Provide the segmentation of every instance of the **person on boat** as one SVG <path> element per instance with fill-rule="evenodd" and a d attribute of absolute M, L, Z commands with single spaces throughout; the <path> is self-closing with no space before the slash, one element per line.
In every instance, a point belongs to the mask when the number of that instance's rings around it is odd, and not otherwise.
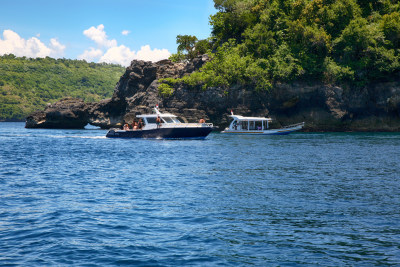
<path fill-rule="evenodd" d="M 138 123 L 135 121 L 133 125 L 133 130 L 138 130 Z"/>
<path fill-rule="evenodd" d="M 143 119 L 139 119 L 138 124 L 138 129 L 141 130 L 143 129 L 144 125 L 143 121 L 141 120 Z"/>
<path fill-rule="evenodd" d="M 199 123 L 205 123 L 205 121 L 202 117 L 199 121 Z"/>
<path fill-rule="evenodd" d="M 126 122 L 123 127 L 123 130 L 126 130 L 124 131 L 129 130 L 129 126 Z"/>
<path fill-rule="evenodd" d="M 236 131 L 237 129 L 237 123 L 236 119 L 233 123 L 233 126 Z"/>
<path fill-rule="evenodd" d="M 158 115 L 156 119 L 157 129 L 161 127 L 161 123 L 162 123 L 160 116 Z"/>

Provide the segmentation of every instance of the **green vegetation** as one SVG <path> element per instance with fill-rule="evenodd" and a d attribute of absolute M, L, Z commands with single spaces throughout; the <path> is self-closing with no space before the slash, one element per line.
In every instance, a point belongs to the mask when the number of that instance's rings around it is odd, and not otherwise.
<path fill-rule="evenodd" d="M 169 84 L 165 83 L 161 83 L 158 88 L 159 91 L 162 96 L 168 96 L 172 95 L 174 91 L 173 86 L 172 88 Z"/>
<path fill-rule="evenodd" d="M 198 40 L 196 36 L 186 35 L 178 35 L 176 39 L 176 41 L 178 45 L 176 54 L 172 54 L 169 59 L 174 62 L 181 62 L 187 60 L 191 60 L 197 56 L 197 55 L 201 55 L 209 52 L 212 47 L 212 43 L 208 40 Z"/>
<path fill-rule="evenodd" d="M 9 119 L 24 119 L 27 115 L 33 111 L 43 109 L 47 103 L 51 103 L 65 97 L 75 97 L 83 99 L 85 101 L 98 101 L 105 98 L 111 97 L 115 84 L 123 73 L 125 68 L 118 65 L 89 63 L 79 60 L 55 59 L 47 57 L 34 59 L 22 57 L 18 58 L 11 54 L 11 55 L 0 56 L 0 120 Z"/>
<path fill-rule="evenodd" d="M 373 0 L 369 1 L 359 0 L 214 0 L 215 6 L 219 11 L 210 17 L 210 23 L 212 27 L 212 35 L 209 39 L 198 41 L 195 36 L 177 37 L 179 56 L 171 55 L 175 61 L 191 59 L 196 55 L 207 52 L 212 60 L 204 65 L 200 70 L 181 79 L 165 82 L 169 87 L 182 83 L 190 87 L 200 87 L 204 89 L 215 86 L 222 87 L 227 90 L 234 85 L 239 84 L 250 89 L 267 90 L 276 82 L 289 82 L 295 80 L 317 80 L 329 83 L 346 83 L 352 86 L 362 86 L 373 81 L 389 79 L 400 70 L 400 3 L 396 0 Z M 200 47 L 199 43 L 207 45 Z M 185 45 L 190 40 L 189 45 Z"/>

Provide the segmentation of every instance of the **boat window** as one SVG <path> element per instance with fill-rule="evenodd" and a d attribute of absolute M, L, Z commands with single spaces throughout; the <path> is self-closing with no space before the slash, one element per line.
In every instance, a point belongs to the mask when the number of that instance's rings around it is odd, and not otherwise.
<path fill-rule="evenodd" d="M 155 124 L 156 122 L 156 118 L 154 117 L 148 117 L 146 118 L 147 122 L 147 123 L 151 124 Z"/>
<path fill-rule="evenodd" d="M 263 121 L 263 125 L 264 129 L 265 129 L 269 128 L 267 126 L 267 121 Z"/>
<path fill-rule="evenodd" d="M 240 122 L 242 130 L 248 130 L 248 121 L 242 121 Z"/>
<path fill-rule="evenodd" d="M 249 130 L 256 130 L 255 123 L 254 121 L 250 121 L 249 124 Z"/>
<path fill-rule="evenodd" d="M 174 123 L 174 122 L 171 117 L 162 117 L 163 120 L 167 123 Z"/>
<path fill-rule="evenodd" d="M 235 130 L 239 129 L 238 128 L 238 122 L 239 121 L 236 120 L 232 121 L 232 122 L 230 127 Z"/>
<path fill-rule="evenodd" d="M 180 123 L 180 121 L 176 118 L 172 118 L 172 119 L 174 122 L 175 123 Z"/>
<path fill-rule="evenodd" d="M 262 121 L 255 121 L 255 130 L 262 130 Z"/>

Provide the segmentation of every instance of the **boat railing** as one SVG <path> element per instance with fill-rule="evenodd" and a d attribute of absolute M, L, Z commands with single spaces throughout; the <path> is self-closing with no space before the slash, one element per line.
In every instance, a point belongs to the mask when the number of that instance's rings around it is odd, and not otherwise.
<path fill-rule="evenodd" d="M 213 127 L 213 124 L 211 123 L 165 123 L 161 125 L 164 126 L 178 126 L 186 128 L 195 127 Z"/>
<path fill-rule="evenodd" d="M 182 128 L 200 127 L 213 127 L 213 123 L 162 123 L 160 127 L 162 128 L 169 127 L 174 127 L 178 126 Z M 155 123 L 154 125 L 156 125 Z"/>
<path fill-rule="evenodd" d="M 291 128 L 300 126 L 304 126 L 305 124 L 305 122 L 301 122 L 301 123 L 292 124 L 290 125 L 284 126 L 281 128 Z"/>

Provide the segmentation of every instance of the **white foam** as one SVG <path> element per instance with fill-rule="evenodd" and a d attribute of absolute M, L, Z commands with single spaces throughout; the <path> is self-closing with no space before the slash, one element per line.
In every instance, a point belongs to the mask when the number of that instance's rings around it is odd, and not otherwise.
<path fill-rule="evenodd" d="M 89 139 L 104 139 L 107 137 L 105 136 L 82 136 L 66 135 L 46 135 L 43 137 L 56 138 L 72 138 Z"/>

